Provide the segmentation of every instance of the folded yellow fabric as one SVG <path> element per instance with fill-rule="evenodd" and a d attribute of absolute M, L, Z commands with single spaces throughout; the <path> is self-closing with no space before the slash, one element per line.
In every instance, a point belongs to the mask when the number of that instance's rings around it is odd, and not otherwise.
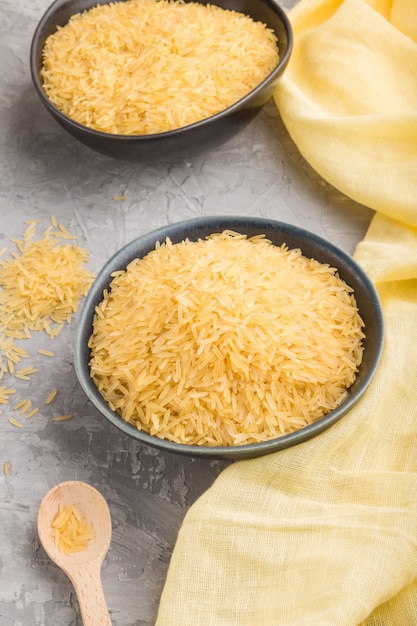
<path fill-rule="evenodd" d="M 415 201 L 417 193 L 417 1 L 409 0 L 306 0 L 297 4 L 290 14 L 295 36 L 295 43 L 292 58 L 275 95 L 275 99 L 287 129 L 305 158 L 326 180 L 356 201 L 410 224 L 417 224 Z"/>
<path fill-rule="evenodd" d="M 357 406 L 328 431 L 308 442 L 263 458 L 239 462 L 229 466 L 188 512 L 178 536 L 161 599 L 156 626 L 410 626 L 417 623 L 417 111 L 417 2 L 410 0 L 302 0 L 290 14 L 295 33 L 295 54 L 275 95 L 283 119 L 303 155 L 326 179 L 351 197 L 377 210 L 365 239 L 358 246 L 354 256 L 375 283 L 383 304 L 386 334 L 382 360 L 372 384 Z"/>

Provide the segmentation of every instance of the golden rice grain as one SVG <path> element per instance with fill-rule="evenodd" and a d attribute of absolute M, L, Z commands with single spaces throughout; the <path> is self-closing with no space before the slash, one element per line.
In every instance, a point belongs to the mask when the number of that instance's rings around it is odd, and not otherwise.
<path fill-rule="evenodd" d="M 47 405 L 50 404 L 55 398 L 57 394 L 58 390 L 57 389 L 53 389 L 49 394 L 45 400 L 44 402 L 46 406 Z"/>
<path fill-rule="evenodd" d="M 26 399 L 22 399 L 16 403 L 13 408 L 14 411 L 18 410 L 24 406 L 27 401 Z"/>
<path fill-rule="evenodd" d="M 25 419 L 29 419 L 33 417 L 33 416 L 39 412 L 39 407 L 36 407 L 32 409 L 32 410 L 25 414 Z"/>
<path fill-rule="evenodd" d="M 52 421 L 58 422 L 63 421 L 65 421 L 73 418 L 73 415 L 71 414 L 61 414 L 63 415 L 58 415 L 52 418 Z"/>
<path fill-rule="evenodd" d="M 362 357 L 363 326 L 351 288 L 340 279 L 335 269 L 303 256 L 301 251 L 275 246 L 260 236 L 251 239 L 226 231 L 205 240 L 173 244 L 168 240 L 143 258 L 132 261 L 125 271 L 115 272 L 110 288 L 96 308 L 92 334 L 89 341 L 91 376 L 105 400 L 124 420 L 149 433 L 175 442 L 199 445 L 238 445 L 265 440 L 295 431 L 317 420 L 340 404 L 354 380 Z"/>
<path fill-rule="evenodd" d="M 67 24 L 48 37 L 43 52 L 42 76 L 44 89 L 49 99 L 64 113 L 79 123 L 103 132 L 121 134 L 152 134 L 183 127 L 220 112 L 243 97 L 264 80 L 278 63 L 278 49 L 275 34 L 264 25 L 241 13 L 212 5 L 164 0 L 130 0 L 101 5 L 73 16 Z"/>
<path fill-rule="evenodd" d="M 23 424 L 19 421 L 12 417 L 9 417 L 8 419 L 9 423 L 18 428 L 22 428 L 23 426 Z"/>
<path fill-rule="evenodd" d="M 54 357 L 55 355 L 56 354 L 52 351 L 44 349 L 40 349 L 39 348 L 38 353 L 45 356 Z"/>

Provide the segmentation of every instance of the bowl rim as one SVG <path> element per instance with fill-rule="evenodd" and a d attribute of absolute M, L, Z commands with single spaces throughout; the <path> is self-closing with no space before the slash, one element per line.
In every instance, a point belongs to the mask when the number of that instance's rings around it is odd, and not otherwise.
<path fill-rule="evenodd" d="M 367 390 L 376 372 L 382 354 L 384 339 L 384 324 L 382 308 L 378 293 L 374 285 L 366 273 L 350 254 L 324 238 L 300 227 L 276 220 L 259 217 L 221 215 L 190 219 L 163 226 L 137 237 L 115 252 L 102 267 L 98 273 L 83 304 L 77 325 L 74 350 L 74 358 L 75 370 L 80 384 L 91 403 L 107 420 L 125 434 L 140 442 L 168 452 L 195 457 L 235 459 L 245 459 L 272 453 L 304 442 L 321 433 L 334 424 L 354 406 Z M 341 260 L 342 264 L 354 272 L 358 279 L 365 287 L 373 306 L 374 322 L 378 338 L 373 359 L 359 387 L 352 392 L 338 407 L 318 420 L 294 432 L 261 442 L 232 446 L 202 446 L 172 442 L 150 434 L 125 421 L 115 412 L 111 410 L 90 377 L 88 364 L 84 358 L 87 351 L 87 342 L 90 335 L 96 305 L 102 300 L 103 290 L 110 284 L 112 272 L 126 267 L 130 260 L 144 256 L 147 252 L 135 255 L 138 245 L 145 246 L 149 251 L 153 249 L 157 241 L 163 241 L 168 235 L 175 242 L 175 235 L 188 231 L 206 229 L 208 234 L 212 224 L 222 224 L 211 232 L 235 228 L 254 227 L 262 233 L 262 228 L 272 227 L 281 233 L 294 234 L 319 245 Z M 182 233 L 182 240 L 187 236 Z"/>
<path fill-rule="evenodd" d="M 179 134 L 197 129 L 205 125 L 211 120 L 216 121 L 227 117 L 244 108 L 246 103 L 259 94 L 266 85 L 277 80 L 288 64 L 293 48 L 293 33 L 291 23 L 286 13 L 277 0 L 263 0 L 268 6 L 272 6 L 281 21 L 286 33 L 287 43 L 284 53 L 279 59 L 278 63 L 265 79 L 248 93 L 225 109 L 191 124 L 170 130 L 157 133 L 136 135 L 109 133 L 91 128 L 76 121 L 60 110 L 48 97 L 43 88 L 39 73 L 37 59 L 37 53 L 40 47 L 39 42 L 44 26 L 59 7 L 70 2 L 66 0 L 54 0 L 41 17 L 36 27 L 31 41 L 29 57 L 31 78 L 36 91 L 41 101 L 57 119 L 61 120 L 78 132 L 85 132 L 98 139 L 112 139 L 130 142 L 144 142 L 150 139 L 157 141 L 168 137 L 172 138 Z M 113 0 L 108 0 L 104 4 L 108 4 Z M 91 8 L 95 7 L 94 3 Z"/>

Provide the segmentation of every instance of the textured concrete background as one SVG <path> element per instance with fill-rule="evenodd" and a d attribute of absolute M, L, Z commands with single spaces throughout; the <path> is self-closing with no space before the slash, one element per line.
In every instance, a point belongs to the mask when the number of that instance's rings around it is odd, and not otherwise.
<path fill-rule="evenodd" d="M 211 153 L 180 164 L 122 163 L 97 154 L 76 143 L 48 115 L 39 102 L 31 83 L 28 60 L 30 43 L 37 22 L 48 6 L 48 0 L 0 0 L 0 249 L 22 234 L 27 218 L 42 218 L 41 227 L 47 227 L 51 214 L 68 227 L 91 254 L 89 268 L 95 273 L 110 255 L 133 238 L 167 223 L 203 215 L 256 215 L 274 218 L 311 229 L 352 253 L 366 229 L 373 212 L 348 200 L 314 173 L 302 159 L 283 126 L 272 101 L 243 134 Z M 10 461 L 10 476 L 0 475 L 0 626 L 80 626 L 77 598 L 67 577 L 48 558 L 37 540 L 36 515 L 43 495 L 58 482 L 75 479 L 88 482 L 100 490 L 109 503 L 113 524 L 113 540 L 102 573 L 104 591 L 114 626 L 153 625 L 171 553 L 181 521 L 192 502 L 211 485 L 226 463 L 214 461 L 200 461 L 164 454 L 133 442 L 104 422 L 87 401 L 77 382 L 72 359 L 76 316 L 51 346 L 43 336 L 35 336 L 23 346 L 34 356 L 31 362 L 40 369 L 30 382 L 1 381 L 18 389 L 12 402 L 27 396 L 40 405 L 50 389 L 59 388 L 57 399 L 17 430 L 6 420 L 10 413 L 5 406 L 0 417 L 0 463 Z M 51 347 L 57 355 L 50 361 L 35 354 L 38 347 Z M 51 421 L 54 414 L 71 412 L 74 419 L 60 423 Z M 296 0 L 288 0 L 282 4 L 288 10 Z"/>

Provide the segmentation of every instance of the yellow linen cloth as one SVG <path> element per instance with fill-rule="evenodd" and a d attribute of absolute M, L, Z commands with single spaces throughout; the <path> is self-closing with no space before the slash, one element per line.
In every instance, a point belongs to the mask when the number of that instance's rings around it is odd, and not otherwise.
<path fill-rule="evenodd" d="M 156 626 L 409 626 L 417 624 L 417 144 L 417 2 L 413 0 L 302 0 L 290 13 L 296 40 L 294 55 L 275 95 L 284 121 L 303 155 L 327 180 L 353 198 L 377 210 L 367 234 L 354 255 L 376 285 L 383 305 L 386 333 L 382 359 L 373 382 L 359 403 L 333 427 L 310 441 L 266 457 L 235 463 L 222 472 L 211 488 L 190 509 L 178 534 L 159 608 Z"/>
<path fill-rule="evenodd" d="M 417 189 L 417 1 L 411 0 L 304 0 L 289 13 L 294 32 L 294 49 L 289 65 L 275 94 L 275 100 L 288 130 L 301 153 L 317 172 L 327 181 L 356 201 L 407 223 L 417 225 Z"/>

